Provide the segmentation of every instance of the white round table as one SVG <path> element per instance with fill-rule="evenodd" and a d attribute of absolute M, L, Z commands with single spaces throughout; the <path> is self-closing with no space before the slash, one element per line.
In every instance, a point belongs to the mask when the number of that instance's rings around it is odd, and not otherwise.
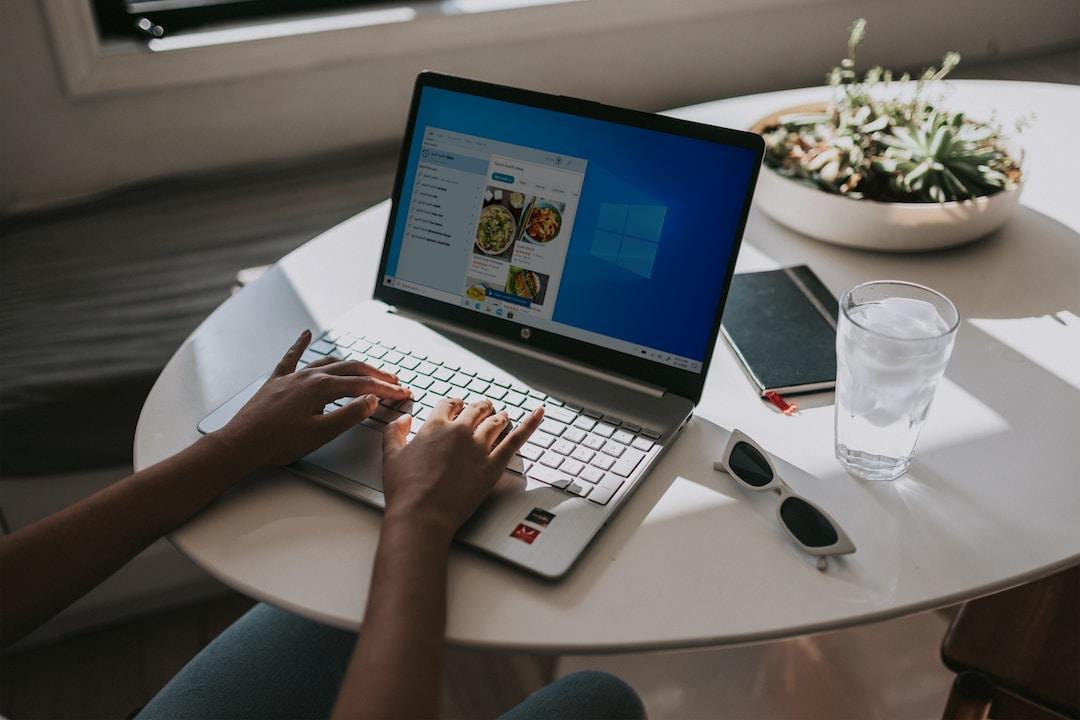
<path fill-rule="evenodd" d="M 920 255 L 877 254 L 826 245 L 793 233 L 752 211 L 737 267 L 743 271 L 807 262 L 837 296 L 852 284 L 875 278 L 899 278 L 926 284 L 951 296 L 964 316 L 951 364 L 937 394 L 910 475 L 894 483 L 863 483 L 844 474 L 833 457 L 832 394 L 804 397 L 798 416 L 783 416 L 758 399 L 726 344 L 720 340 L 696 418 L 564 581 L 549 584 L 463 548 L 453 550 L 449 577 L 448 640 L 464 645 L 558 653 L 621 651 L 742 643 L 843 627 L 950 604 L 1026 581 L 1080 561 L 1080 202 L 1074 172 L 1080 162 L 1073 137 L 1080 88 L 1058 85 L 975 81 L 954 83 L 955 103 L 977 117 L 996 109 L 1004 120 L 1033 109 L 1039 120 L 1020 140 L 1028 153 L 1029 176 L 1019 214 L 995 235 L 965 248 Z M 146 400 L 135 439 L 134 466 L 144 469 L 196 440 L 196 421 L 270 367 L 303 327 L 322 328 L 371 294 L 390 205 L 382 203 L 329 230 L 281 260 L 267 274 L 219 307 L 177 351 Z M 171 536 L 175 545 L 210 574 L 252 597 L 340 627 L 356 629 L 362 617 L 381 520 L 379 512 L 279 470 L 248 480 Z M 745 493 L 711 465 L 730 427 L 740 427 L 785 461 L 790 484 L 827 508 L 855 540 L 859 552 L 822 572 L 786 538 L 775 519 L 775 496 Z M 815 88 L 732 99 L 673 111 L 674 116 L 742 128 L 773 109 L 824 98 L 827 90 Z"/>

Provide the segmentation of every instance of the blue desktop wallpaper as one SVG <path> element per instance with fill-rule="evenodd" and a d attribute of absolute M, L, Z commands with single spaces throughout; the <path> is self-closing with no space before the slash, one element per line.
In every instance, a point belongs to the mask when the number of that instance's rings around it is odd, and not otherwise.
<path fill-rule="evenodd" d="M 759 159 L 754 151 L 428 87 L 422 91 L 399 207 L 408 208 L 425 127 L 430 126 L 585 159 L 586 173 L 553 319 L 559 322 L 697 360 L 704 360 L 722 283 L 732 256 L 732 249 L 748 182 Z M 387 272 L 394 275 L 407 213 L 399 212 L 394 230 Z"/>

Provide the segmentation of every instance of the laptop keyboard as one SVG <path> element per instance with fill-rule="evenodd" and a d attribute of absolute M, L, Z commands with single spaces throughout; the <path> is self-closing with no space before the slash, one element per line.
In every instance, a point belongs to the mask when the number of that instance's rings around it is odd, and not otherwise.
<path fill-rule="evenodd" d="M 325 356 L 358 360 L 393 374 L 414 393 L 411 401 L 383 402 L 363 425 L 378 431 L 406 412 L 413 414 L 409 440 L 420 430 L 437 402 L 444 397 L 457 397 L 469 403 L 488 398 L 497 412 L 504 411 L 515 424 L 537 407 L 543 406 L 546 414 L 540 427 L 514 458 L 507 470 L 600 505 L 606 505 L 625 483 L 636 479 L 648 453 L 659 443 L 660 433 L 587 408 L 578 407 L 513 380 L 493 376 L 422 354 L 381 339 L 329 330 L 306 350 L 297 367 L 302 367 Z M 343 398 L 327 405 L 324 412 L 332 412 L 353 399 Z"/>

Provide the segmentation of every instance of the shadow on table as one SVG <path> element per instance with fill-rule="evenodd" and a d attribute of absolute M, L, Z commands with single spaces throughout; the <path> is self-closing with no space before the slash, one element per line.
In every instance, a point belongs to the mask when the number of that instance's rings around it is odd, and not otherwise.
<path fill-rule="evenodd" d="M 965 469 L 964 489 L 973 505 L 979 504 L 980 480 L 986 477 L 1015 477 L 1017 487 L 1024 487 L 1035 471 L 1075 476 L 1067 460 L 1080 420 L 1080 386 L 1075 372 L 1063 371 L 1071 354 L 1080 362 L 1080 330 L 1055 315 L 1064 311 L 1080 314 L 1080 284 L 1075 277 L 1080 264 L 1080 233 L 1037 211 L 1022 206 L 1007 224 L 984 239 L 962 247 L 933 253 L 889 254 L 832 246 L 795 233 L 756 212 L 747 235 L 759 249 L 781 264 L 804 262 L 808 243 L 813 244 L 815 269 L 835 293 L 843 290 L 854 275 L 859 281 L 881 278 L 883 258 L 889 263 L 889 276 L 923 283 L 944 291 L 957 305 L 964 320 L 945 379 L 964 394 L 970 414 L 948 432 L 951 440 L 935 448 L 922 441 L 910 476 L 896 487 L 934 485 L 932 492 L 948 492 L 946 477 L 954 477 L 952 490 L 960 492 L 955 469 Z M 807 407 L 817 407 L 816 398 L 832 398 L 826 393 L 806 397 Z"/>
<path fill-rule="evenodd" d="M 966 508 L 963 524 L 976 518 L 990 530 L 1009 531 L 1012 542 L 1023 545 L 1027 539 L 1043 539 L 1059 530 L 1070 529 L 1073 541 L 1080 541 L 1074 521 L 1080 510 L 1080 494 L 1058 491 L 1062 483 L 1076 485 L 1077 475 L 1075 448 L 1080 421 L 1080 388 L 1041 365 L 1016 353 L 1012 348 L 967 322 L 961 329 L 946 377 L 984 407 L 978 419 L 972 417 L 972 426 L 993 414 L 996 426 L 973 432 L 963 440 L 918 448 L 909 477 L 896 487 L 902 495 L 925 494 L 951 494 L 950 505 Z M 1032 505 L 1049 508 L 1036 522 L 1018 523 Z M 958 526 L 958 517 L 939 517 L 940 523 Z M 1051 331 L 1078 335 L 1080 328 L 1055 328 Z M 989 478 L 995 479 L 992 498 L 986 482 Z M 1056 497 L 1058 502 L 1046 503 L 1046 496 Z M 1045 496 L 1034 504 L 1033 493 Z M 1057 515 L 1061 526 L 1055 527 L 1053 515 Z M 1073 344 L 1080 352 L 1080 339 Z"/>
<path fill-rule="evenodd" d="M 810 243 L 817 258 L 811 262 L 813 269 L 837 296 L 851 284 L 853 274 L 859 282 L 883 278 L 882 263 L 888 261 L 891 279 L 909 280 L 928 285 L 945 293 L 953 300 L 964 318 L 1020 318 L 1054 313 L 1066 308 L 1063 301 L 1056 306 L 1046 299 L 1042 289 L 1055 287 L 1059 292 L 1076 287 L 1076 269 L 1080 264 L 1080 234 L 1067 226 L 1035 210 L 1021 206 L 1009 223 L 985 238 L 961 247 L 926 253 L 886 253 L 835 246 L 812 239 L 785 228 L 758 211 L 753 212 L 747 231 L 748 241 L 777 262 L 786 265 L 806 262 L 806 245 Z M 1080 296 L 1072 298 L 1074 310 L 1080 303 Z M 971 277 L 976 266 L 978 275 Z"/>
<path fill-rule="evenodd" d="M 202 418 L 260 377 L 268 374 L 305 327 L 316 331 L 321 327 L 316 313 L 307 306 L 288 275 L 276 264 L 258 280 L 228 299 L 211 314 L 198 331 L 187 338 L 170 360 L 158 382 L 154 385 L 143 406 L 139 432 L 151 440 L 135 441 L 136 468 L 143 468 L 179 451 L 199 437 L 195 425 Z M 155 419 L 146 424 L 146 417 Z"/>
<path fill-rule="evenodd" d="M 1022 207 L 1008 225 L 978 243 L 937 253 L 887 256 L 892 278 L 911 279 L 941 289 L 955 301 L 965 319 L 946 378 L 957 398 L 953 415 L 935 445 L 925 437 L 909 476 L 895 483 L 866 483 L 848 477 L 840 467 L 803 485 L 811 498 L 830 508 L 845 508 L 849 514 L 836 519 L 877 553 L 873 560 L 895 568 L 903 552 L 896 547 L 911 531 L 956 544 L 958 557 L 969 559 L 971 575 L 1016 582 L 1016 573 L 1040 573 L 1059 560 L 1052 549 L 1076 543 L 1075 517 L 1080 514 L 1080 497 L 1061 483 L 1075 483 L 1075 434 L 1080 425 L 1080 389 L 1072 373 L 1062 373 L 1046 347 L 1076 347 L 1075 328 L 1045 319 L 1063 310 L 1080 311 L 1075 273 L 1080 264 L 1080 234 L 1039 212 Z M 665 458 L 589 548 L 574 570 L 574 581 L 555 593 L 561 602 L 580 602 L 630 542 L 638 553 L 651 542 L 662 543 L 664 534 L 650 530 L 670 520 L 684 525 L 683 539 L 711 537 L 710 523 L 745 523 L 748 509 L 757 517 L 751 522 L 775 524 L 775 498 L 744 492 L 710 467 L 727 431 L 697 417 Z M 828 246 L 779 228 L 763 234 L 762 250 L 783 264 L 805 261 L 805 243 L 815 243 L 822 275 L 827 275 L 833 258 L 848 282 L 853 271 L 864 279 L 881 278 L 882 254 Z M 1038 353 L 1014 346 L 986 331 L 996 326 L 979 320 L 1039 324 Z M 896 589 L 875 575 L 880 585 L 865 588 L 867 597 L 886 598 Z M 831 402 L 830 392 L 799 399 L 813 408 Z M 1032 503 L 1034 493 L 1053 493 L 1061 501 Z M 854 570 L 867 558 L 857 555 L 845 561 Z M 957 576 L 955 593 L 970 591 Z M 938 558 L 927 559 L 923 571 L 930 572 Z M 784 448 L 767 448 L 782 457 Z M 1047 339 L 1045 332 L 1064 334 Z"/>
<path fill-rule="evenodd" d="M 1021 512 L 1034 493 L 1053 491 L 1056 482 L 1076 479 L 1068 460 L 1080 418 L 1079 389 L 1041 365 L 1021 357 L 1009 346 L 967 321 L 961 330 L 947 379 L 970 398 L 979 418 L 1000 417 L 996 425 L 978 428 L 939 447 L 925 445 L 909 478 L 898 484 L 867 484 L 851 480 L 837 466 L 835 475 L 805 479 L 794 469 L 782 471 L 794 487 L 828 508 L 852 508 L 838 519 L 857 541 L 884 533 L 877 551 L 838 562 L 834 587 L 798 576 L 818 592 L 850 595 L 861 564 L 872 560 L 890 568 L 898 565 L 897 539 L 887 528 L 922 527 L 934 538 L 974 527 L 975 532 L 958 540 L 975 562 L 997 563 L 992 551 L 1006 544 L 1046 556 L 1047 533 L 1075 533 L 1067 516 L 1079 514 L 1074 492 L 1048 511 L 1045 528 Z M 707 542 L 732 539 L 739 530 L 775 546 L 769 561 L 802 570 L 813 564 L 786 538 L 775 521 L 775 497 L 745 492 L 711 466 L 727 435 L 720 426 L 696 417 L 664 458 L 592 543 L 571 573 L 572 582 L 550 583 L 498 565 L 499 573 L 513 573 L 515 588 L 564 607 L 586 602 L 593 587 L 628 565 L 612 562 L 623 552 L 649 553 L 649 563 L 661 570 L 689 548 L 676 546 L 690 538 Z M 1023 209 L 1005 229 L 974 245 L 934 254 L 889 256 L 897 278 L 907 277 L 935 286 L 951 295 L 967 318 L 1025 318 L 1061 311 L 1065 302 L 1046 301 L 1045 294 L 1023 292 L 1037 283 L 1058 292 L 1076 286 L 1072 277 L 1080 263 L 1080 235 L 1035 211 Z M 242 368 L 276 358 L 292 338 L 265 338 L 266 328 L 250 327 L 239 338 L 199 338 L 201 342 L 243 349 Z M 881 255 L 820 244 L 820 273 L 828 284 L 829 258 L 846 267 L 845 276 L 880 277 Z M 280 336 L 306 325 L 318 327 L 318 311 L 305 307 L 294 292 L 292 300 L 260 312 L 279 312 L 288 320 L 273 324 Z M 769 234 L 765 249 L 779 262 L 799 262 L 809 240 L 785 231 Z M 879 605 L 894 591 L 895 575 L 877 573 L 871 585 L 859 586 L 856 601 Z M 208 379 L 205 388 L 216 388 L 207 403 L 220 402 L 251 379 L 241 372 Z M 260 282 L 289 283 L 288 277 L 269 275 L 229 302 L 258 303 Z M 735 543 L 717 546 L 717 562 L 740 562 L 743 553 Z M 666 592 L 662 577 L 637 579 L 653 592 Z M 987 495 L 982 478 L 1016 478 L 1015 482 L 995 482 L 993 498 Z M 496 612 L 506 598 L 478 598 Z M 1051 484 L 1031 472 L 1033 465 L 1054 477 Z M 675 534 L 658 529 L 669 523 L 679 523 L 683 531 Z M 975 265 L 979 266 L 980 277 L 958 282 Z M 784 448 L 767 448 L 782 457 Z M 962 528 L 956 516 L 964 512 Z"/>
<path fill-rule="evenodd" d="M 783 265 L 806 263 L 807 244 L 811 245 L 818 258 L 810 263 L 814 270 L 838 297 L 850 284 L 853 273 L 859 282 L 888 277 L 918 282 L 942 291 L 954 301 L 965 320 L 986 319 L 1028 318 L 1055 314 L 1065 309 L 1080 314 L 1080 287 L 1075 277 L 1080 264 L 1080 234 L 1067 226 L 1035 210 L 1021 206 L 1007 224 L 985 238 L 961 247 L 926 253 L 884 253 L 830 245 L 802 235 L 782 226 L 758 211 L 752 213 L 747 232 L 748 242 L 771 259 Z M 832 391 L 793 396 L 801 409 L 807 410 L 834 404 Z M 1074 293 L 1055 302 L 1046 299 L 1044 288 Z M 883 260 L 889 263 L 888 273 L 881 270 Z M 969 331 L 970 323 L 965 322 L 961 337 Z"/>
<path fill-rule="evenodd" d="M 919 576 L 936 578 L 942 597 L 964 600 L 1036 578 L 1080 560 L 1080 532 L 1075 520 L 1080 513 L 1080 487 L 1077 483 L 1076 431 L 1080 426 L 1080 389 L 1038 364 L 1023 359 L 979 328 L 967 324 L 962 328 L 946 378 L 966 394 L 971 417 L 921 440 L 909 474 L 893 482 L 864 482 L 848 478 L 867 490 L 866 506 L 883 518 L 879 533 L 895 535 L 899 543 L 918 536 L 949 544 L 951 550 L 918 558 Z M 980 579 L 981 585 L 965 584 L 963 577 Z M 846 478 L 838 466 L 834 477 Z"/>
<path fill-rule="evenodd" d="M 672 594 L 672 602 L 679 601 L 678 581 L 685 569 L 682 557 L 712 558 L 718 566 L 768 557 L 781 565 L 780 576 L 786 566 L 799 577 L 819 578 L 815 559 L 800 550 L 777 523 L 777 497 L 772 493 L 750 493 L 725 473 L 714 470 L 713 463 L 727 440 L 729 431 L 706 419 L 695 416 L 667 453 L 589 546 L 566 579 L 556 584 L 522 575 L 530 593 L 565 608 L 586 602 L 595 586 L 611 582 L 608 573 L 623 573 L 634 567 L 650 567 L 651 576 L 637 578 L 641 592 Z M 840 495 L 865 494 L 866 489 L 851 484 L 823 486 L 816 477 L 782 459 L 782 448 L 777 448 L 776 468 L 793 487 L 827 506 L 840 506 Z M 862 559 L 840 558 L 832 560 L 827 577 L 842 585 L 830 592 L 849 593 L 852 584 L 864 581 L 859 570 Z M 858 534 L 866 537 L 877 522 L 872 513 L 848 519 L 844 527 L 859 527 Z M 878 598 L 893 592 L 891 579 L 882 587 L 871 585 L 858 591 L 864 596 Z M 628 553 L 636 556 L 634 562 L 614 565 L 615 558 Z M 753 553 L 748 553 L 744 545 L 749 542 L 760 544 Z M 702 569 L 712 577 L 718 568 Z M 635 585 L 626 583 L 631 596 Z M 858 509 L 860 503 L 844 502 Z M 492 597 L 493 606 L 501 601 Z"/>

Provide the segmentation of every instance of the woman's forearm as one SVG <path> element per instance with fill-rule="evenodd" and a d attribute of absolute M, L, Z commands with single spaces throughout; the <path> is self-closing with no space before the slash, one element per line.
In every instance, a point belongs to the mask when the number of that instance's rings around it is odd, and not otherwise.
<path fill-rule="evenodd" d="M 507 464 L 540 424 L 544 413 L 538 408 L 508 433 L 509 419 L 505 413 L 497 413 L 488 399 L 467 405 L 457 399 L 441 399 L 413 440 L 406 442 L 412 419 L 407 414 L 388 424 L 383 435 L 383 487 L 386 500 L 386 511 L 360 640 L 343 683 L 334 712 L 334 718 L 430 718 L 438 715 L 442 656 L 446 619 L 447 556 L 453 535 L 474 512 L 506 469 Z"/>
<path fill-rule="evenodd" d="M 207 436 L 173 457 L 130 476 L 61 511 L 0 539 L 0 645 L 7 645 L 19 639 L 101 582 L 156 540 L 183 523 L 255 468 L 249 466 L 217 436 Z"/>
<path fill-rule="evenodd" d="M 335 707 L 334 718 L 432 718 L 438 715 L 445 622 L 447 562 L 450 537 L 443 529 L 416 526 L 407 518 L 400 519 L 388 516 L 381 534 L 360 641 L 351 661 Z"/>
<path fill-rule="evenodd" d="M 72 506 L 0 540 L 0 646 L 17 640 L 105 579 L 152 542 L 181 525 L 243 477 L 258 468 L 289 463 L 321 446 L 367 418 L 378 406 L 378 399 L 405 400 L 410 391 L 397 384 L 397 377 L 357 361 L 341 361 L 328 356 L 297 371 L 298 363 L 312 336 L 306 329 L 279 362 L 268 379 L 223 429 L 202 438 L 181 453 L 134 474 Z M 345 397 L 356 398 L 338 411 L 325 415 L 323 408 L 329 402 Z"/>

